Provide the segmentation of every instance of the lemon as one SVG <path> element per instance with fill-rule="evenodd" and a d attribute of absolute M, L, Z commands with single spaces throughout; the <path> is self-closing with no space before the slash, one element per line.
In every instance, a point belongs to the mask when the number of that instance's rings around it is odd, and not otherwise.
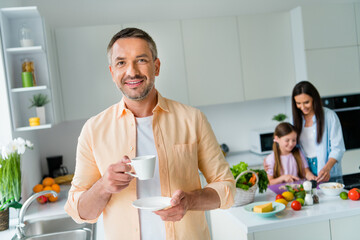
<path fill-rule="evenodd" d="M 278 199 L 274 201 L 280 203 L 281 203 L 285 205 L 286 207 L 288 203 L 285 199 Z"/>
<path fill-rule="evenodd" d="M 341 192 L 340 194 L 340 198 L 344 200 L 348 199 L 348 195 L 347 192 Z"/>
<path fill-rule="evenodd" d="M 288 202 L 293 200 L 294 198 L 294 194 L 288 191 L 284 192 L 283 191 L 282 195 L 285 199 L 287 202 L 288 200 Z"/>

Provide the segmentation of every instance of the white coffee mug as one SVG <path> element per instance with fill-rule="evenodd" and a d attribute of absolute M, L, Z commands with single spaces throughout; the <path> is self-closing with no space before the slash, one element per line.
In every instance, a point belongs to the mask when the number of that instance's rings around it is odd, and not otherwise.
<path fill-rule="evenodd" d="M 140 180 L 147 180 L 153 178 L 154 174 L 156 157 L 155 155 L 148 155 L 144 156 L 139 156 L 132 159 L 130 163 L 126 163 L 134 168 L 136 174 L 131 173 L 129 172 L 125 172 L 125 173 L 138 178 Z"/>

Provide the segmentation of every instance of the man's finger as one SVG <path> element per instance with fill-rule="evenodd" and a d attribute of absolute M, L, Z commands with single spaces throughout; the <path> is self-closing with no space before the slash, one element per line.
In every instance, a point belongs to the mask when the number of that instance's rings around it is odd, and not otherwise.
<path fill-rule="evenodd" d="M 171 200 L 171 204 L 172 206 L 176 206 L 176 205 L 180 204 L 182 197 L 183 199 L 185 195 L 183 191 L 179 190 L 177 190 L 173 195 Z"/>

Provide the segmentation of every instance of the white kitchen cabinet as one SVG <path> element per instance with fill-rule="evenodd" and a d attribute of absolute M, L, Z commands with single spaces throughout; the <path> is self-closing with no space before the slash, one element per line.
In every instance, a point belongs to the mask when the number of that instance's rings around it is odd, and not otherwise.
<path fill-rule="evenodd" d="M 244 100 L 244 93 L 242 79 L 242 72 L 240 59 L 239 38 L 238 40 L 236 17 L 225 17 L 223 18 L 215 18 L 186 20 L 182 21 L 183 40 L 185 53 L 185 61 L 188 85 L 188 91 L 190 104 L 194 106 L 239 102 Z"/>
<path fill-rule="evenodd" d="M 354 4 L 350 3 L 346 4 L 325 4 L 316 6 L 305 6 L 302 8 L 305 43 L 305 49 L 311 49 L 324 48 L 348 46 L 353 46 L 357 44 L 356 27 Z"/>
<path fill-rule="evenodd" d="M 5 8 L 1 9 L 1 26 L 2 44 L 4 55 L 8 92 L 10 105 L 13 130 L 18 131 L 41 129 L 51 127 L 54 121 L 54 113 L 52 96 L 47 55 L 47 47 L 43 21 L 36 7 L 20 7 L 18 8 Z M 28 108 L 31 104 L 29 100 L 33 95 L 39 93 L 46 94 L 51 102 L 45 105 L 46 115 L 46 123 L 38 126 L 29 127 L 28 119 L 32 117 L 36 117 L 36 112 L 35 108 Z M 22 63 L 23 59 L 30 59 L 34 64 L 34 71 L 36 82 L 36 86 L 30 87 L 23 87 L 21 78 L 22 68 Z M 19 30 L 24 23 L 31 31 L 31 37 L 33 41 L 33 46 L 20 46 Z"/>
<path fill-rule="evenodd" d="M 180 21 L 166 21 L 162 22 L 156 22 L 138 23 L 124 24 L 123 27 L 137 27 L 147 32 L 153 39 L 157 45 L 158 55 L 161 63 L 160 68 L 160 74 L 155 81 L 155 86 L 163 96 L 180 102 L 185 104 L 189 104 L 186 76 L 184 57 L 184 53 L 182 39 Z"/>
<path fill-rule="evenodd" d="M 354 235 L 354 229 L 358 229 L 360 225 L 360 216 L 356 214 L 356 216 L 342 218 L 334 219 L 330 221 L 331 233 L 331 239 L 334 240 L 355 239 L 359 237 L 358 235 Z"/>
<path fill-rule="evenodd" d="M 354 3 L 355 9 L 355 15 L 356 23 L 355 23 L 357 27 L 357 44 L 360 45 L 360 3 L 356 3 L 355 5 Z"/>
<path fill-rule="evenodd" d="M 358 49 L 355 45 L 354 47 L 331 48 L 311 50 L 306 50 L 308 74 L 309 81 L 314 83 L 322 97 L 326 96 L 343 94 L 356 93 L 360 91 L 359 54 Z"/>
<path fill-rule="evenodd" d="M 277 97 L 290 96 L 292 89 L 295 84 L 295 69 L 292 45 L 290 13 L 281 13 L 254 15 L 244 15 L 238 17 L 238 26 L 240 39 L 241 53 L 241 60 L 243 68 L 243 77 L 245 93 L 245 100 L 250 100 Z"/>
<path fill-rule="evenodd" d="M 64 120 L 68 121 L 73 120 L 86 119 L 99 113 L 120 100 L 122 95 L 113 82 L 109 69 L 106 50 L 109 42 L 114 34 L 122 29 L 122 25 L 110 25 L 106 26 L 79 27 L 73 28 L 62 28 L 56 29 L 55 34 L 57 49 L 64 112 Z"/>

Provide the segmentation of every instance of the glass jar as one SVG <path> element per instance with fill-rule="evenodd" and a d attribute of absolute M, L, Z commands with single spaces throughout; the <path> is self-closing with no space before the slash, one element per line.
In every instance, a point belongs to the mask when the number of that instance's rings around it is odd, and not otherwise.
<path fill-rule="evenodd" d="M 22 72 L 28 72 L 32 73 L 33 85 L 34 86 L 36 86 L 36 81 L 35 77 L 34 64 L 33 60 L 28 58 L 26 58 L 21 60 L 22 62 Z"/>
<path fill-rule="evenodd" d="M 20 44 L 21 47 L 29 47 L 34 45 L 34 40 L 33 42 L 31 30 L 25 23 L 23 24 L 22 24 L 19 30 L 19 34 Z"/>

